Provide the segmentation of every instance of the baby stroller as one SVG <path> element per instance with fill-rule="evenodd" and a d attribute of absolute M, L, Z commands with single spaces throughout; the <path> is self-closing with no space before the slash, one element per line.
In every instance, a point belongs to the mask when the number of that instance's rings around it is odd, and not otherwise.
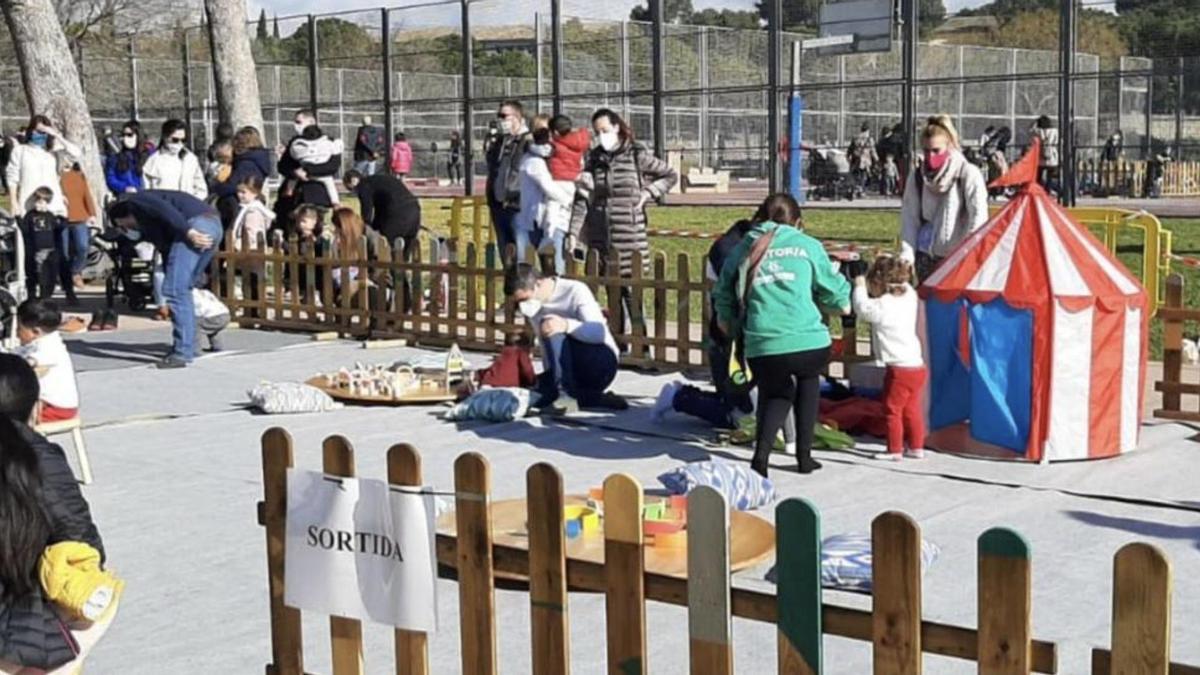
<path fill-rule="evenodd" d="M 848 156 L 845 152 L 834 149 L 818 149 L 809 154 L 808 178 L 809 186 L 808 199 L 815 200 L 824 198 L 836 201 L 844 197 L 852 202 L 857 188 L 851 174 L 851 168 Z"/>
<path fill-rule="evenodd" d="M 153 297 L 154 291 L 153 279 L 154 255 L 153 247 L 150 243 L 136 244 L 125 237 L 117 230 L 110 228 L 92 238 L 92 249 L 107 257 L 111 263 L 105 282 L 106 309 L 113 309 L 117 296 L 123 296 L 130 310 L 140 311 L 145 309 Z"/>
<path fill-rule="evenodd" d="M 18 306 L 26 299 L 24 243 L 17 221 L 8 213 L 0 209 L 0 325 L 3 331 L 0 340 L 7 347 L 15 346 L 17 341 L 16 335 L 17 327 L 16 315 Z"/>

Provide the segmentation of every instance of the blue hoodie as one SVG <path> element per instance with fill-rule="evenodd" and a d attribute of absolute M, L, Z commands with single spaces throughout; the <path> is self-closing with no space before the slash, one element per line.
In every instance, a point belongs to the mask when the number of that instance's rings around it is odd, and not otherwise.
<path fill-rule="evenodd" d="M 265 148 L 252 148 L 234 157 L 231 174 L 224 182 L 217 183 L 211 192 L 220 198 L 232 197 L 236 195 L 237 185 L 248 177 L 256 176 L 265 181 L 271 174 L 273 166 L 271 152 Z"/>

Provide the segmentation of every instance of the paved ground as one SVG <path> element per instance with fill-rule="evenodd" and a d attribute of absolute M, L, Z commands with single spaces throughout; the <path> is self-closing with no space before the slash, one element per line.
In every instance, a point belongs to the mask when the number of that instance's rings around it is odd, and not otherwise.
<path fill-rule="evenodd" d="M 568 490 L 583 490 L 615 471 L 627 471 L 651 487 L 657 474 L 681 462 L 716 456 L 745 461 L 748 452 L 708 446 L 709 431 L 683 417 L 652 425 L 642 401 L 626 414 L 589 419 L 590 428 L 529 419 L 507 424 L 452 427 L 435 419 L 433 408 L 367 408 L 281 418 L 253 414 L 242 408 L 246 389 L 262 379 L 296 380 L 361 359 L 385 363 L 411 350 L 363 351 L 356 343 L 312 343 L 295 336 L 242 331 L 230 336 L 241 351 L 203 358 L 187 371 L 158 371 L 137 362 L 166 344 L 165 328 L 73 339 L 96 483 L 86 489 L 113 565 L 128 581 L 127 596 L 114 627 L 88 664 L 88 673 L 260 673 L 269 653 L 263 531 L 255 523 L 255 503 L 262 495 L 258 438 L 270 426 L 284 425 L 296 440 L 298 466 L 319 468 L 319 440 L 332 433 L 345 434 L 356 446 L 360 476 L 384 476 L 384 449 L 396 441 L 410 441 L 422 450 L 428 483 L 444 488 L 452 484 L 452 460 L 464 450 L 480 451 L 492 462 L 494 497 L 521 497 L 526 467 L 547 460 L 560 467 Z M 822 509 L 824 533 L 869 531 L 871 517 L 887 509 L 905 510 L 920 522 L 925 537 L 942 547 L 941 559 L 926 574 L 924 616 L 974 626 L 974 539 L 989 526 L 1010 524 L 1028 536 L 1034 551 L 1034 624 L 1037 637 L 1060 642 L 1063 673 L 1084 673 L 1089 648 L 1105 643 L 1109 628 L 1112 554 L 1125 542 L 1154 541 L 1175 563 L 1174 657 L 1200 664 L 1200 504 L 1194 477 L 1200 470 L 1193 429 L 1159 424 L 1144 430 L 1142 452 L 1114 461 L 1037 467 L 936 456 L 924 462 L 887 466 L 847 453 L 821 453 L 827 469 L 811 477 L 799 477 L 780 456 L 773 475 L 783 496 L 807 496 Z M 581 594 L 571 597 L 573 673 L 604 673 L 602 596 Z M 519 674 L 529 671 L 528 596 L 515 591 L 497 591 L 501 672 Z M 651 673 L 686 673 L 686 619 L 681 609 L 651 604 Z M 457 586 L 446 580 L 439 583 L 441 630 L 431 639 L 432 673 L 458 673 Z M 774 672 L 775 636 L 771 627 L 739 620 L 734 623 L 737 673 Z M 829 637 L 826 641 L 828 673 L 862 674 L 870 658 L 867 645 Z M 328 628 L 323 616 L 305 616 L 306 671 L 328 672 Z M 368 673 L 385 673 L 391 668 L 391 631 L 370 625 L 366 632 Z M 669 378 L 622 372 L 616 388 L 624 394 L 650 396 Z M 736 576 L 736 585 L 770 590 L 769 563 Z M 974 672 L 965 662 L 929 658 L 927 673 Z M 866 607 L 866 598 L 830 592 L 828 601 Z"/>

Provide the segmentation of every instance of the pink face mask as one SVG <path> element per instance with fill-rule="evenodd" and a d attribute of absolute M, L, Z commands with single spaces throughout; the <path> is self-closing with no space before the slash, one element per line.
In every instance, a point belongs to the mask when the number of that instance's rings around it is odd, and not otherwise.
<path fill-rule="evenodd" d="M 941 170 L 946 163 L 949 157 L 949 151 L 944 149 L 939 152 L 936 152 L 927 150 L 925 153 L 925 161 L 930 171 L 935 173 Z"/>

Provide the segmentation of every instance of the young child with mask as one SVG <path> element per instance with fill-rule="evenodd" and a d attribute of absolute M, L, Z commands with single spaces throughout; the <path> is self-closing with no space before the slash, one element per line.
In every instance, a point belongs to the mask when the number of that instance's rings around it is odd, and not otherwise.
<path fill-rule="evenodd" d="M 542 125 L 532 132 L 532 142 L 527 146 L 525 155 L 520 164 L 520 209 L 514 221 L 514 229 L 518 261 L 524 262 L 527 249 L 535 231 L 539 231 L 544 246 L 554 246 L 555 274 L 560 276 L 565 273 L 564 240 L 569 229 L 570 213 L 573 190 L 569 190 L 553 178 L 547 164 L 554 151 L 551 142 L 551 130 Z"/>
<path fill-rule="evenodd" d="M 44 186 L 36 189 L 32 197 L 30 210 L 25 213 L 20 222 L 20 229 L 24 241 L 27 297 L 48 299 L 52 296 L 61 271 L 57 240 L 60 235 L 62 226 L 57 215 L 51 212 L 51 203 L 55 194 L 50 188 Z"/>

